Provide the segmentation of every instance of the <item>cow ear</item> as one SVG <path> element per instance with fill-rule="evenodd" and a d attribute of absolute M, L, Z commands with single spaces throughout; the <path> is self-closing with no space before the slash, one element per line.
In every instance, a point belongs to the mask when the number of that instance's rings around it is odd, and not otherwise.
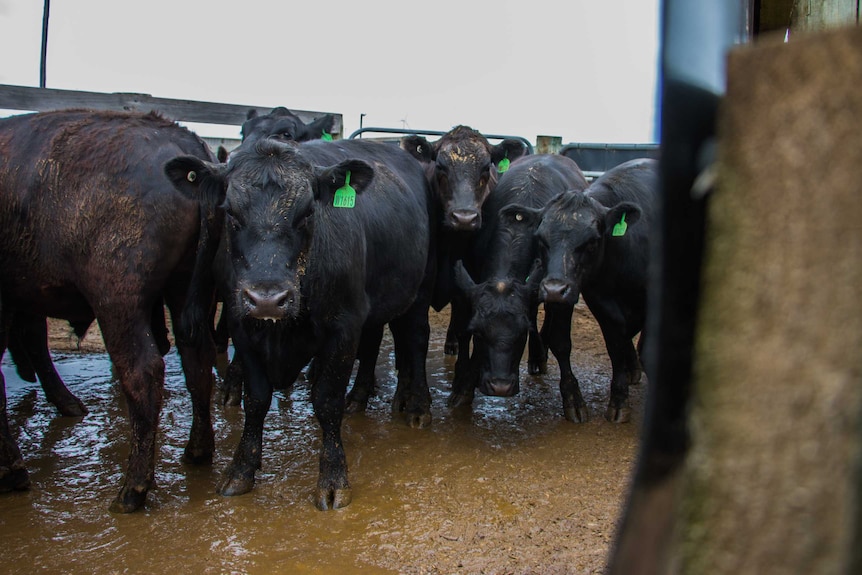
<path fill-rule="evenodd" d="M 522 141 L 512 138 L 503 139 L 499 144 L 491 147 L 491 161 L 498 166 L 499 171 L 499 163 L 506 158 L 509 162 L 513 162 L 517 159 L 526 154 L 526 146 Z"/>
<path fill-rule="evenodd" d="M 331 140 L 331 134 L 334 123 L 334 118 L 332 114 L 325 114 L 325 115 L 315 119 L 306 126 L 309 135 L 309 139 L 327 139 L 326 136 L 330 136 Z"/>
<path fill-rule="evenodd" d="M 211 207 L 215 207 L 223 203 L 225 195 L 224 179 L 220 165 L 210 163 L 193 156 L 181 156 L 168 161 L 165 165 L 164 171 L 173 184 L 175 188 L 189 198 L 206 204 Z"/>
<path fill-rule="evenodd" d="M 629 228 L 640 220 L 641 210 L 639 206 L 630 202 L 622 202 L 608 209 L 605 215 L 605 234 L 614 237 L 620 237 L 625 236 Z"/>
<path fill-rule="evenodd" d="M 405 150 L 418 160 L 427 163 L 434 162 L 436 159 L 435 147 L 422 136 L 410 135 L 402 138 L 400 142 L 400 147 Z"/>
<path fill-rule="evenodd" d="M 462 291 L 469 296 L 475 291 L 476 285 L 464 266 L 462 260 L 458 260 L 454 266 L 454 277 L 456 286 Z"/>
<path fill-rule="evenodd" d="M 217 158 L 220 163 L 225 163 L 229 157 L 229 153 L 223 145 L 219 145 L 217 149 Z"/>
<path fill-rule="evenodd" d="M 361 160 L 346 160 L 334 166 L 321 169 L 317 174 L 316 199 L 324 204 L 333 203 L 337 193 L 343 194 L 347 192 L 351 194 L 359 194 L 369 186 L 374 176 L 373 168 L 367 163 Z M 347 202 L 343 207 L 352 207 L 352 202 Z"/>
<path fill-rule="evenodd" d="M 500 219 L 506 227 L 523 227 L 534 230 L 538 227 L 542 216 L 542 210 L 516 204 L 510 204 L 500 209 L 499 213 Z"/>

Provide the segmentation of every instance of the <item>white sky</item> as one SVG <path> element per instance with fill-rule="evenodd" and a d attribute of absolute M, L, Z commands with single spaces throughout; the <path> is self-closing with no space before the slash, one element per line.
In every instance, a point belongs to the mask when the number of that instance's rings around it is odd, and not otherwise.
<path fill-rule="evenodd" d="M 303 2 L 271 0 L 51 0 L 46 87 L 105 92 L 137 92 L 163 97 L 342 113 L 345 137 L 358 128 L 362 112 L 365 126 L 445 131 L 462 123 L 486 133 L 524 136 L 534 142 L 537 135 L 561 136 L 563 142 L 645 143 L 655 141 L 655 94 L 658 60 L 659 0 L 428 0 L 420 3 L 407 0 L 310 0 Z M 39 0 L 0 0 L 0 83 L 38 87 L 43 2 Z M 230 128 L 205 135 L 237 136 L 238 129 Z"/>

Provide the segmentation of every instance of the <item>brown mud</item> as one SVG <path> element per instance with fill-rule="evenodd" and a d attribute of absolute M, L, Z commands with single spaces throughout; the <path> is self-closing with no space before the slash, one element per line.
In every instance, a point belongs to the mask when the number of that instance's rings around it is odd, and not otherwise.
<path fill-rule="evenodd" d="M 379 388 L 366 413 L 346 417 L 343 428 L 354 502 L 339 511 L 318 512 L 310 499 L 316 482 L 319 431 L 310 406 L 308 385 L 300 380 L 289 393 L 276 393 L 266 423 L 263 467 L 251 494 L 226 499 L 213 490 L 237 443 L 242 425 L 241 409 L 215 406 L 216 452 L 213 467 L 184 466 L 180 461 L 190 422 L 190 404 L 175 351 L 166 356 L 167 375 L 156 465 L 156 485 L 143 512 L 115 516 L 106 510 L 118 488 L 127 452 L 128 424 L 123 402 L 96 329 L 79 346 L 62 322 L 51 322 L 51 348 L 62 377 L 91 411 L 85 418 L 60 418 L 44 400 L 40 387 L 19 380 L 7 355 L 3 361 L 11 424 L 31 474 L 31 490 L 0 495 L 0 532 L 4 573 L 141 573 L 456 574 L 572 574 L 602 573 L 635 458 L 647 383 L 632 388 L 633 421 L 617 426 L 602 418 L 607 399 L 610 368 L 600 332 L 588 310 L 579 303 L 573 321 L 573 366 L 591 411 L 591 421 L 575 425 L 562 418 L 556 361 L 550 359 L 548 375 L 530 377 L 522 361 L 521 393 L 512 399 L 478 396 L 471 411 L 454 413 L 445 406 L 454 360 L 442 352 L 448 313 L 432 314 L 432 340 L 428 363 L 434 421 L 429 429 L 413 430 L 391 414 L 388 403 L 395 386 L 391 340 L 386 337 L 377 369 Z"/>

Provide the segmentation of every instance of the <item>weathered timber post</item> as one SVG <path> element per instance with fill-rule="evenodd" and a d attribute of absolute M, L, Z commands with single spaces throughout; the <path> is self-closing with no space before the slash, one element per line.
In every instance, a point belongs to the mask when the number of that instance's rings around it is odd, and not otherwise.
<path fill-rule="evenodd" d="M 543 154 L 555 154 L 559 153 L 562 147 L 562 138 L 558 136 L 537 135 L 536 153 Z"/>
<path fill-rule="evenodd" d="M 701 574 L 802 574 L 859 573 L 862 426 L 862 88 L 862 29 L 849 29 L 805 36 L 787 44 L 761 44 L 736 50 L 729 57 L 727 93 L 719 120 L 719 181 L 709 203 L 701 301 L 696 335 L 693 389 L 689 415 L 691 446 L 683 471 L 668 572 Z"/>

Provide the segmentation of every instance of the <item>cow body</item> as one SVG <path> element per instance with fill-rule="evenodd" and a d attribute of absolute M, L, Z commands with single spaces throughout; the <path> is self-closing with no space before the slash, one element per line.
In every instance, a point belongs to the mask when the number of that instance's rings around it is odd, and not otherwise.
<path fill-rule="evenodd" d="M 161 171 L 164 161 L 181 153 L 208 159 L 212 157 L 206 145 L 192 133 L 157 115 L 82 111 L 62 111 L 11 117 L 0 122 L 0 290 L 4 302 L 0 328 L 0 350 L 4 350 L 15 325 L 33 328 L 48 317 L 64 318 L 80 328 L 98 319 L 104 340 L 128 404 L 132 430 L 131 451 L 123 484 L 110 509 L 127 513 L 142 506 L 153 481 L 156 431 L 164 381 L 164 301 L 171 311 L 188 388 L 192 396 L 194 419 L 185 458 L 199 463 L 212 460 L 213 434 L 209 411 L 214 353 L 211 338 L 194 340 L 176 322 L 189 297 L 212 298 L 205 282 L 193 274 L 195 251 L 211 234 L 199 203 L 178 193 Z M 11 475 L 0 474 L 4 489 L 25 487 L 27 477 L 17 449 L 5 430 L 0 469 L 14 469 Z M 40 347 L 23 341 L 23 348 Z"/>
<path fill-rule="evenodd" d="M 580 293 L 599 324 L 605 340 L 613 370 L 609 404 L 605 415 L 610 421 L 620 422 L 629 421 L 628 386 L 639 381 L 641 376 L 640 360 L 631 340 L 642 330 L 645 321 L 650 229 L 653 224 L 657 186 L 657 164 L 655 160 L 639 159 L 624 163 L 606 172 L 584 192 L 567 192 L 554 199 L 545 210 L 537 231 L 546 275 L 541 283 L 540 296 L 545 303 L 566 303 L 574 305 Z M 581 409 L 586 409 L 580 390 L 576 390 L 575 403 Z"/>
<path fill-rule="evenodd" d="M 469 325 L 459 325 L 459 349 L 468 347 L 471 334 L 474 340 L 474 350 L 465 374 L 458 373 L 458 364 L 450 404 L 471 404 L 475 385 L 486 395 L 512 396 L 519 391 L 519 362 L 529 335 L 529 373 L 538 375 L 546 370 L 548 347 L 559 362 L 561 375 L 560 387 L 564 399 L 572 395 L 572 388 L 578 386 L 570 364 L 571 343 L 570 328 L 573 306 L 565 303 L 546 303 L 545 318 L 541 334 L 537 331 L 538 291 L 542 268 L 534 264 L 539 255 L 535 234 L 544 206 L 563 191 L 584 190 L 588 184 L 578 165 L 567 157 L 555 155 L 537 155 L 520 158 L 503 174 L 483 207 L 485 224 L 477 234 L 468 260 L 474 268 L 470 274 L 465 267 L 457 272 L 457 284 L 468 297 L 471 314 Z M 572 420 L 572 405 L 564 402 L 564 412 Z"/>
<path fill-rule="evenodd" d="M 399 397 L 409 411 L 430 419 L 430 400 L 424 368 L 429 336 L 428 313 L 435 261 L 431 249 L 430 196 L 420 166 L 400 149 L 386 144 L 358 141 L 282 143 L 268 138 L 235 149 L 227 165 L 215 165 L 179 157 L 166 168 L 177 186 L 193 194 L 205 193 L 199 186 L 213 186 L 223 197 L 232 274 L 227 306 L 234 345 L 243 358 L 245 385 L 245 428 L 239 445 L 218 491 L 228 496 L 249 491 L 261 462 L 263 419 L 270 405 L 274 384 L 295 380 L 302 368 L 313 358 L 312 401 L 323 435 L 316 503 L 321 509 L 345 506 L 351 498 L 340 431 L 348 382 L 361 341 L 369 341 L 389 323 L 395 342 Z M 349 207 L 336 207 L 336 193 L 348 182 L 357 192 Z M 195 183 L 188 182 L 189 173 L 196 173 Z"/>

